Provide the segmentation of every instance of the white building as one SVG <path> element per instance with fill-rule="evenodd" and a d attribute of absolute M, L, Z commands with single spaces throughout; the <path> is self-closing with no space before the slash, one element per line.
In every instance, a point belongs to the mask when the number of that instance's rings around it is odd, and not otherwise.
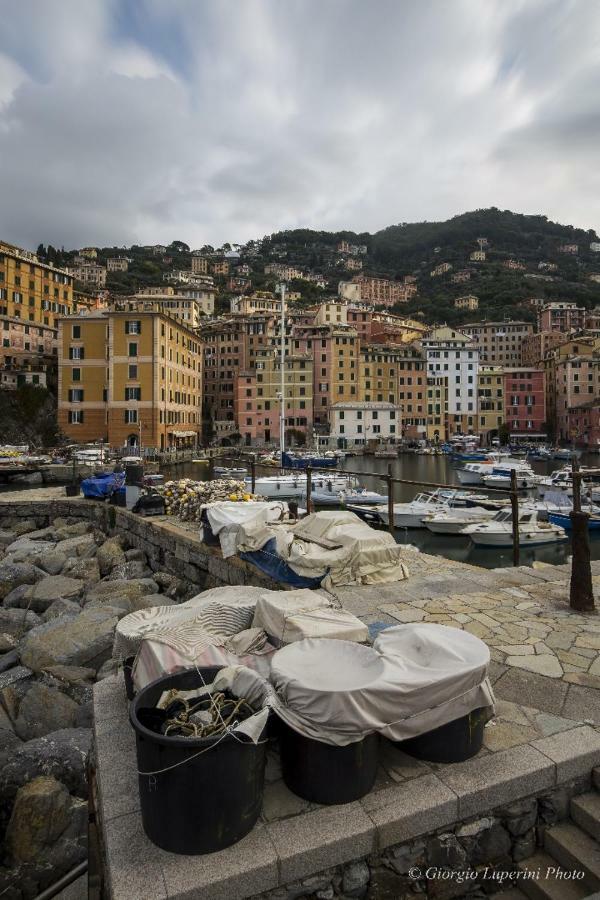
<path fill-rule="evenodd" d="M 600 243 L 598 242 L 591 242 L 590 245 L 590 250 L 593 252 L 600 252 Z"/>
<path fill-rule="evenodd" d="M 371 441 L 389 441 L 393 442 L 400 439 L 402 435 L 402 407 L 388 402 L 340 402 L 333 404 L 330 408 L 330 417 L 331 425 L 330 438 L 339 444 L 345 446 L 362 445 Z"/>
<path fill-rule="evenodd" d="M 466 335 L 447 326 L 442 326 L 433 330 L 422 339 L 422 347 L 426 357 L 427 367 L 427 377 L 432 378 L 446 378 L 449 426 L 451 432 L 467 432 L 476 428 L 477 420 L 477 392 L 479 361 L 479 350 L 476 344 Z"/>

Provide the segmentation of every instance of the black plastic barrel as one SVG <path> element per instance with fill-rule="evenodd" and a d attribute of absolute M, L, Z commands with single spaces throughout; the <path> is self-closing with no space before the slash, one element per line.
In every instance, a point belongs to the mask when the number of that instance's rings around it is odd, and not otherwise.
<path fill-rule="evenodd" d="M 204 683 L 210 684 L 221 667 L 206 667 L 199 670 L 191 669 L 161 678 L 140 691 L 130 707 L 130 721 L 136 733 L 138 771 L 139 775 L 139 786 L 143 827 L 149 839 L 164 850 L 182 854 L 202 854 L 214 852 L 234 844 L 251 831 L 259 816 L 262 803 L 266 754 L 266 741 L 264 737 L 256 745 L 242 735 L 200 739 L 163 736 L 143 727 L 137 715 L 142 708 L 154 708 L 163 691 L 175 688 L 186 690 L 198 688 Z"/>
<path fill-rule="evenodd" d="M 405 741 L 395 743 L 397 747 L 408 754 L 422 760 L 440 763 L 452 763 L 466 760 L 477 754 L 482 747 L 485 724 L 489 717 L 486 708 L 478 708 L 468 714 L 431 731 Z"/>
<path fill-rule="evenodd" d="M 335 746 L 300 735 L 279 719 L 279 743 L 283 778 L 288 788 L 297 795 L 309 801 L 327 805 L 349 803 L 362 797 L 370 791 L 375 781 L 379 760 L 379 734 L 373 733 L 354 743 L 344 746 Z"/>

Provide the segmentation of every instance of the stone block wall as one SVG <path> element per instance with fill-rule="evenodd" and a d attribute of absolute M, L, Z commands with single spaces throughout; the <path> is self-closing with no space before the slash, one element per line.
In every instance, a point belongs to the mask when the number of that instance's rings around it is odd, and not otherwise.
<path fill-rule="evenodd" d="M 331 900 L 338 896 L 376 900 L 411 900 L 417 895 L 437 900 L 492 894 L 519 885 L 526 875 L 518 870 L 518 863 L 532 856 L 543 844 L 544 833 L 547 828 L 568 818 L 571 798 L 590 790 L 591 774 L 586 777 L 576 779 L 542 795 L 525 798 L 491 811 L 484 817 L 470 818 L 408 842 L 390 846 L 382 852 L 335 867 L 260 895 L 260 900 L 295 900 L 302 897 L 314 897 Z"/>
<path fill-rule="evenodd" d="M 110 504 L 77 498 L 45 501 L 21 500 L 2 502 L 0 496 L 0 530 L 29 520 L 34 523 L 32 527 L 44 528 L 58 517 L 68 517 L 91 522 L 107 534 L 125 534 L 130 545 L 146 552 L 152 571 L 165 571 L 189 582 L 201 590 L 224 585 L 251 585 L 273 590 L 282 590 L 283 586 L 236 557 L 223 559 L 219 548 L 204 544 L 196 532 L 186 530 L 174 520 L 147 518 Z"/>

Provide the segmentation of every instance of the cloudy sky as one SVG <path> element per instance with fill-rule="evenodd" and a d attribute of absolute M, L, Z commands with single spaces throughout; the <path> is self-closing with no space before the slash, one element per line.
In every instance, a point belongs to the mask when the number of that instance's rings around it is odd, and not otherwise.
<path fill-rule="evenodd" d="M 397 222 L 445 218 L 473 208 L 495 205 L 589 228 L 600 225 L 600 3 L 589 0 L 315 0 L 0 0 L 0 237 L 29 248 L 41 242 L 69 246 L 185 241 L 194 246 L 244 241 L 281 228 L 308 227 L 373 231 Z"/>

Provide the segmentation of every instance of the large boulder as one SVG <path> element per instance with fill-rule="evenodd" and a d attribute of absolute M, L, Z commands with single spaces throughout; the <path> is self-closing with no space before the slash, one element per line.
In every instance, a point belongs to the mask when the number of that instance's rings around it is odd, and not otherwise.
<path fill-rule="evenodd" d="M 30 688 L 20 704 L 18 717 L 15 726 L 15 731 L 20 738 L 25 741 L 40 737 L 62 729 L 75 727 L 79 708 L 77 703 L 61 692 L 40 683 L 35 683 Z"/>
<path fill-rule="evenodd" d="M 37 583 L 30 594 L 30 600 L 31 608 L 36 612 L 43 612 L 57 600 L 61 599 L 76 600 L 81 596 L 84 586 L 84 582 L 79 580 L 60 575 L 46 577 Z"/>
<path fill-rule="evenodd" d="M 15 637 L 19 637 L 24 633 L 37 626 L 41 626 L 42 621 L 38 615 L 29 610 L 0 608 L 0 632 Z"/>
<path fill-rule="evenodd" d="M 42 540 L 31 540 L 28 534 L 19 538 L 5 548 L 5 553 L 17 561 L 24 556 L 35 556 L 49 550 L 53 550 L 56 544 L 54 541 Z"/>
<path fill-rule="evenodd" d="M 56 842 L 69 824 L 72 803 L 70 795 L 65 786 L 51 776 L 40 776 L 18 789 L 6 834 L 6 847 L 9 863 L 17 866 L 23 863 L 35 861 L 45 850 Z"/>
<path fill-rule="evenodd" d="M 92 587 L 87 593 L 84 599 L 85 606 L 94 600 L 96 606 L 107 604 L 117 606 L 127 606 L 134 600 L 149 594 L 158 593 L 158 586 L 154 580 L 149 578 L 142 579 L 102 581 Z"/>
<path fill-rule="evenodd" d="M 40 554 L 35 560 L 37 566 L 46 572 L 51 575 L 56 575 L 60 574 L 67 561 L 67 557 L 59 551 L 53 550 L 47 550 Z"/>
<path fill-rule="evenodd" d="M 99 565 L 96 557 L 89 558 L 69 557 L 66 561 L 62 570 L 62 574 L 69 577 L 79 579 L 83 581 L 88 585 L 98 582 L 100 579 L 100 574 Z"/>
<path fill-rule="evenodd" d="M 81 666 L 98 669 L 111 654 L 113 635 L 118 619 L 113 608 L 101 609 L 96 608 L 82 611 L 77 617 L 65 616 L 51 621 L 31 630 L 22 641 L 20 649 L 22 663 L 37 673 L 56 664 Z"/>
<path fill-rule="evenodd" d="M 92 734 L 89 729 L 64 729 L 27 742 L 16 748 L 0 771 L 0 806 L 11 805 L 19 788 L 40 775 L 52 776 L 64 784 L 70 792 L 84 799 L 87 797 L 86 773 L 86 760 L 90 749 Z"/>
<path fill-rule="evenodd" d="M 83 534 L 85 535 L 72 537 L 59 541 L 54 548 L 68 557 L 76 556 L 85 557 L 95 554 L 97 546 L 93 534 Z"/>
<path fill-rule="evenodd" d="M 11 608 L 20 609 L 25 609 L 29 608 L 29 597 L 34 585 L 26 584 L 22 584 L 12 590 L 4 599 L 2 605 L 7 609 Z"/>
<path fill-rule="evenodd" d="M 15 540 L 16 536 L 14 532 L 7 530 L 0 529 L 0 547 L 6 547 Z"/>
<path fill-rule="evenodd" d="M 30 518 L 31 519 L 24 519 L 19 521 L 9 529 L 16 535 L 19 536 L 29 533 L 27 532 L 35 532 L 37 529 L 37 524 L 34 519 Z"/>
<path fill-rule="evenodd" d="M 81 610 L 79 603 L 66 599 L 60 599 L 53 602 L 41 615 L 41 617 L 44 622 L 48 622 L 56 618 L 67 615 L 74 616 L 78 615 Z"/>
<path fill-rule="evenodd" d="M 152 577 L 152 570 L 143 562 L 137 561 L 129 561 L 116 565 L 107 576 L 105 580 L 111 581 L 120 580 L 128 580 L 148 578 Z"/>
<path fill-rule="evenodd" d="M 123 565 L 126 561 L 125 555 L 120 542 L 119 538 L 109 538 L 99 547 L 96 555 L 99 565 L 101 577 L 107 575 L 118 565 Z"/>
<path fill-rule="evenodd" d="M 91 523 L 84 521 L 80 521 L 71 524 L 63 525 L 55 528 L 56 538 L 58 540 L 63 540 L 81 536 L 93 532 L 94 527 Z"/>
<path fill-rule="evenodd" d="M 24 584 L 35 584 L 47 575 L 44 571 L 29 563 L 9 563 L 3 562 L 0 566 L 0 600 L 4 599 L 7 595 L 17 587 Z"/>

